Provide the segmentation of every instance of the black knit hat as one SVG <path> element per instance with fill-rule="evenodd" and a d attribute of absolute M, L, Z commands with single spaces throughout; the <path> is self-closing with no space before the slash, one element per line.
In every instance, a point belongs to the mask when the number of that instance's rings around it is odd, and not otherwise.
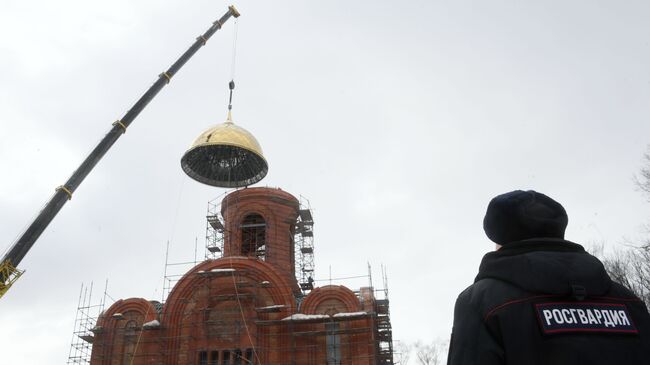
<path fill-rule="evenodd" d="M 489 239 L 499 244 L 504 245 L 517 241 L 533 238 L 563 238 L 568 221 L 566 212 L 562 205 L 545 195 L 531 190 L 527 191 L 517 190 L 497 196 L 490 201 L 483 223 L 484 230 Z"/>

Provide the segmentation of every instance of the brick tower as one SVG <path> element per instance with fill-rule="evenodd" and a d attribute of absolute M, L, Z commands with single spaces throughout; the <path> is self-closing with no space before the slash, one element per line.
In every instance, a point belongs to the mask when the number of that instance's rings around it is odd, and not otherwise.
<path fill-rule="evenodd" d="M 293 237 L 299 208 L 299 202 L 294 196 L 279 189 L 259 188 L 248 188 L 233 192 L 224 198 L 221 205 L 221 213 L 224 219 L 225 232 L 224 257 L 237 256 L 250 257 L 260 259 L 271 265 L 292 285 L 295 293 L 300 292 L 295 276 L 295 258 Z"/>

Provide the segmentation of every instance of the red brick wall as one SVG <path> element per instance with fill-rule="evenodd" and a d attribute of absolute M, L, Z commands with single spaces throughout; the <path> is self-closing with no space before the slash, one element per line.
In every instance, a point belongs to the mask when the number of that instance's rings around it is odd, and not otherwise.
<path fill-rule="evenodd" d="M 297 199 L 290 194 L 279 189 L 271 188 L 248 188 L 233 192 L 224 198 L 221 205 L 221 212 L 224 219 L 225 232 L 224 257 L 241 255 L 241 248 L 242 238 L 240 226 L 244 218 L 250 214 L 259 214 L 266 220 L 266 252 L 265 261 L 282 273 L 288 281 L 294 285 L 294 292 L 299 293 L 299 289 L 295 276 L 295 259 L 293 237 L 295 224 L 298 214 L 299 204 Z"/>

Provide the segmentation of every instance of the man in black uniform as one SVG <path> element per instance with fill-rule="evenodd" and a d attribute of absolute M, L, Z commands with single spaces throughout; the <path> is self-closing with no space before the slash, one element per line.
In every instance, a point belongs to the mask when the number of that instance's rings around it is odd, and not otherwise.
<path fill-rule="evenodd" d="M 582 246 L 563 239 L 568 220 L 564 207 L 545 195 L 532 191 L 514 191 L 496 197 L 490 202 L 484 221 L 484 229 L 488 237 L 497 244 L 497 250 L 484 256 L 474 283 L 459 295 L 455 306 L 454 321 L 448 359 L 448 365 L 496 364 L 535 365 L 603 364 L 650 365 L 650 316 L 644 303 L 627 289 L 611 280 L 600 261 L 586 252 Z"/>

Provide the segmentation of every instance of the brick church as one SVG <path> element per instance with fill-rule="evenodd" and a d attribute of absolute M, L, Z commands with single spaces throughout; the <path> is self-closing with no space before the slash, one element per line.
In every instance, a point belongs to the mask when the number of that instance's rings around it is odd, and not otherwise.
<path fill-rule="evenodd" d="M 224 233 L 219 258 L 205 260 L 186 272 L 173 288 L 163 304 L 141 298 L 130 298 L 117 301 L 102 313 L 93 329 L 91 364 L 237 365 L 251 364 L 266 365 L 312 365 L 392 364 L 392 338 L 387 299 L 376 298 L 373 287 L 350 288 L 336 285 L 315 286 L 315 281 L 303 272 L 296 274 L 296 246 L 294 238 L 297 230 L 310 232 L 311 216 L 301 216 L 299 201 L 292 195 L 279 189 L 258 187 L 237 190 L 225 196 L 220 206 L 220 220 L 212 220 L 212 226 Z"/>

